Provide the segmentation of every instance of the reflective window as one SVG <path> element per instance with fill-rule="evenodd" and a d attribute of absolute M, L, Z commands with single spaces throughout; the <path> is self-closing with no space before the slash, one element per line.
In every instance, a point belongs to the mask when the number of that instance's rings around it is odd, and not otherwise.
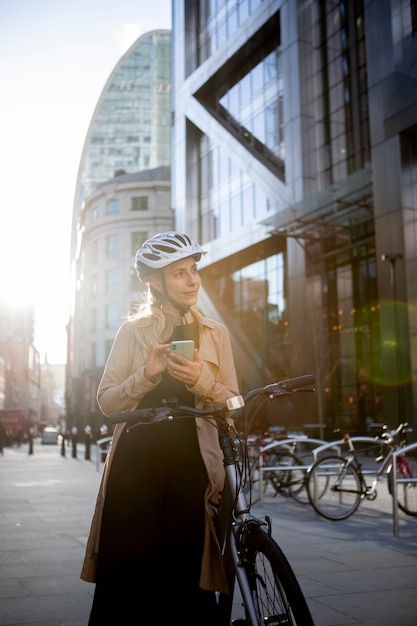
<path fill-rule="evenodd" d="M 218 101 L 218 111 L 228 124 L 237 130 L 244 141 L 248 142 L 272 162 L 277 159 L 278 166 L 282 169 L 285 156 L 284 131 L 284 105 L 283 82 L 281 72 L 281 53 L 279 47 L 256 65 L 224 94 Z"/>
<path fill-rule="evenodd" d="M 106 328 L 110 329 L 114 329 L 119 327 L 120 321 L 119 311 L 119 307 L 117 303 L 113 303 L 115 304 L 110 304 L 106 306 Z"/>
<path fill-rule="evenodd" d="M 224 0 L 198 0 L 199 7 L 195 14 L 200 15 L 199 28 L 194 30 L 198 31 L 199 43 L 199 58 L 201 63 L 224 44 L 226 40 L 234 34 L 254 12 L 264 0 L 237 0 L 233 2 Z"/>
<path fill-rule="evenodd" d="M 134 211 L 143 211 L 148 210 L 148 197 L 146 196 L 141 196 L 139 197 L 132 197 L 131 200 L 131 210 Z"/>
<path fill-rule="evenodd" d="M 114 199 L 116 200 L 111 200 L 107 202 L 106 210 L 108 215 L 113 214 L 115 214 L 119 212 L 119 200 L 118 200 Z"/>
<path fill-rule="evenodd" d="M 211 180 L 211 184 L 207 190 L 207 200 L 205 204 L 203 238 L 203 242 L 223 236 L 244 225 L 263 218 L 267 216 L 271 203 L 265 194 L 252 181 L 249 176 L 238 167 L 228 155 L 206 137 L 200 145 L 206 152 L 202 154 L 200 160 L 201 176 L 206 182 Z M 208 176 L 210 170 L 212 177 Z"/>
<path fill-rule="evenodd" d="M 116 234 L 112 234 L 114 235 L 111 235 L 106 238 L 107 246 L 107 259 L 118 259 L 119 257 L 119 236 Z"/>
<path fill-rule="evenodd" d="M 118 293 L 120 285 L 119 274 L 119 270 L 116 268 L 111 268 L 106 273 L 106 294 L 113 294 Z"/>
<path fill-rule="evenodd" d="M 250 264 L 231 274 L 224 274 L 215 280 L 216 290 L 221 300 L 227 307 L 231 316 L 252 346 L 261 357 L 266 369 L 278 376 L 285 369 L 284 356 L 284 351 L 280 348 L 285 342 L 288 327 L 285 276 L 285 253 L 281 252 Z"/>
<path fill-rule="evenodd" d="M 169 32 L 154 32 L 141 37 L 134 48 L 124 57 L 106 84 L 87 136 L 84 159 L 80 165 L 80 196 L 87 197 L 99 183 L 113 178 L 117 170 L 124 170 L 129 173 L 171 164 L 171 110 L 170 106 L 171 84 L 171 57 L 170 46 L 171 36 Z"/>

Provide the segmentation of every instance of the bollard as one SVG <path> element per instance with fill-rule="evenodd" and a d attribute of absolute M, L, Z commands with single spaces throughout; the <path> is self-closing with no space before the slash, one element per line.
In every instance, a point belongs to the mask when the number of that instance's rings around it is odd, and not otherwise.
<path fill-rule="evenodd" d="M 65 438 L 66 436 L 64 431 L 62 432 L 61 433 L 61 456 L 64 457 L 66 456 L 65 443 Z"/>

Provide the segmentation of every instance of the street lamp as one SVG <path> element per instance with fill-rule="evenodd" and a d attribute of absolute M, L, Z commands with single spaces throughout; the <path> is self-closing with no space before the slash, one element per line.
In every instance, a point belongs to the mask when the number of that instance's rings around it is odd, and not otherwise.
<path fill-rule="evenodd" d="M 396 366 L 397 400 L 398 416 L 398 420 L 402 422 L 403 416 L 403 407 L 401 383 L 401 367 L 400 344 L 400 339 L 398 313 L 398 308 L 396 304 L 397 297 L 396 290 L 396 282 L 395 267 L 396 261 L 403 259 L 402 254 L 398 253 L 386 253 L 381 255 L 381 260 L 390 263 L 390 279 L 393 315 L 394 331 L 395 353 Z"/>

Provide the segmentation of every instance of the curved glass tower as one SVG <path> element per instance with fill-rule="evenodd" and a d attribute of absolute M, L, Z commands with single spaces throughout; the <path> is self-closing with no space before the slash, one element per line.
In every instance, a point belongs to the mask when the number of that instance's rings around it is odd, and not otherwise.
<path fill-rule="evenodd" d="M 86 425 L 98 427 L 103 419 L 95 400 L 96 389 L 117 329 L 137 301 L 140 288 L 133 266 L 134 255 L 141 243 L 156 231 L 172 229 L 171 189 L 171 33 L 167 30 L 155 30 L 140 37 L 123 56 L 109 77 L 96 106 L 85 141 L 78 172 L 72 222 L 71 257 L 73 296 L 70 318 L 67 328 L 68 338 L 66 397 L 68 425 L 78 424 L 80 430 Z"/>
<path fill-rule="evenodd" d="M 155 30 L 141 36 L 124 55 L 111 74 L 104 88 L 97 105 L 87 134 L 80 163 L 76 187 L 74 214 L 74 235 L 83 200 L 96 189 L 98 184 L 110 179 L 120 170 L 129 173 L 171 165 L 170 118 L 171 71 L 171 34 L 169 30 Z"/>

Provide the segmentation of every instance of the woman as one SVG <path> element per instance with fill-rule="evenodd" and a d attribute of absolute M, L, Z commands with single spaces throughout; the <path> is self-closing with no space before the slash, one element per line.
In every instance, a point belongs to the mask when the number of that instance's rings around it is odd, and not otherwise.
<path fill-rule="evenodd" d="M 123 424 L 116 426 L 110 451 L 106 461 L 89 538 L 81 578 L 96 584 L 89 625 L 141 623 L 141 617 L 156 624 L 177 623 L 212 626 L 222 623 L 217 611 L 214 591 L 228 593 L 227 584 L 215 531 L 215 525 L 224 483 L 223 460 L 216 429 L 212 423 L 198 418 L 138 426 L 128 432 Z M 158 234 L 145 242 L 136 254 L 135 265 L 139 278 L 148 285 L 148 301 L 118 331 L 98 389 L 98 404 L 105 415 L 142 407 L 160 407 L 165 399 L 176 397 L 180 404 L 199 407 L 213 406 L 239 393 L 228 330 L 223 324 L 203 317 L 195 308 L 201 283 L 196 265 L 205 251 L 185 234 L 169 232 Z M 195 341 L 194 360 L 170 353 L 170 341 L 191 339 Z"/>

